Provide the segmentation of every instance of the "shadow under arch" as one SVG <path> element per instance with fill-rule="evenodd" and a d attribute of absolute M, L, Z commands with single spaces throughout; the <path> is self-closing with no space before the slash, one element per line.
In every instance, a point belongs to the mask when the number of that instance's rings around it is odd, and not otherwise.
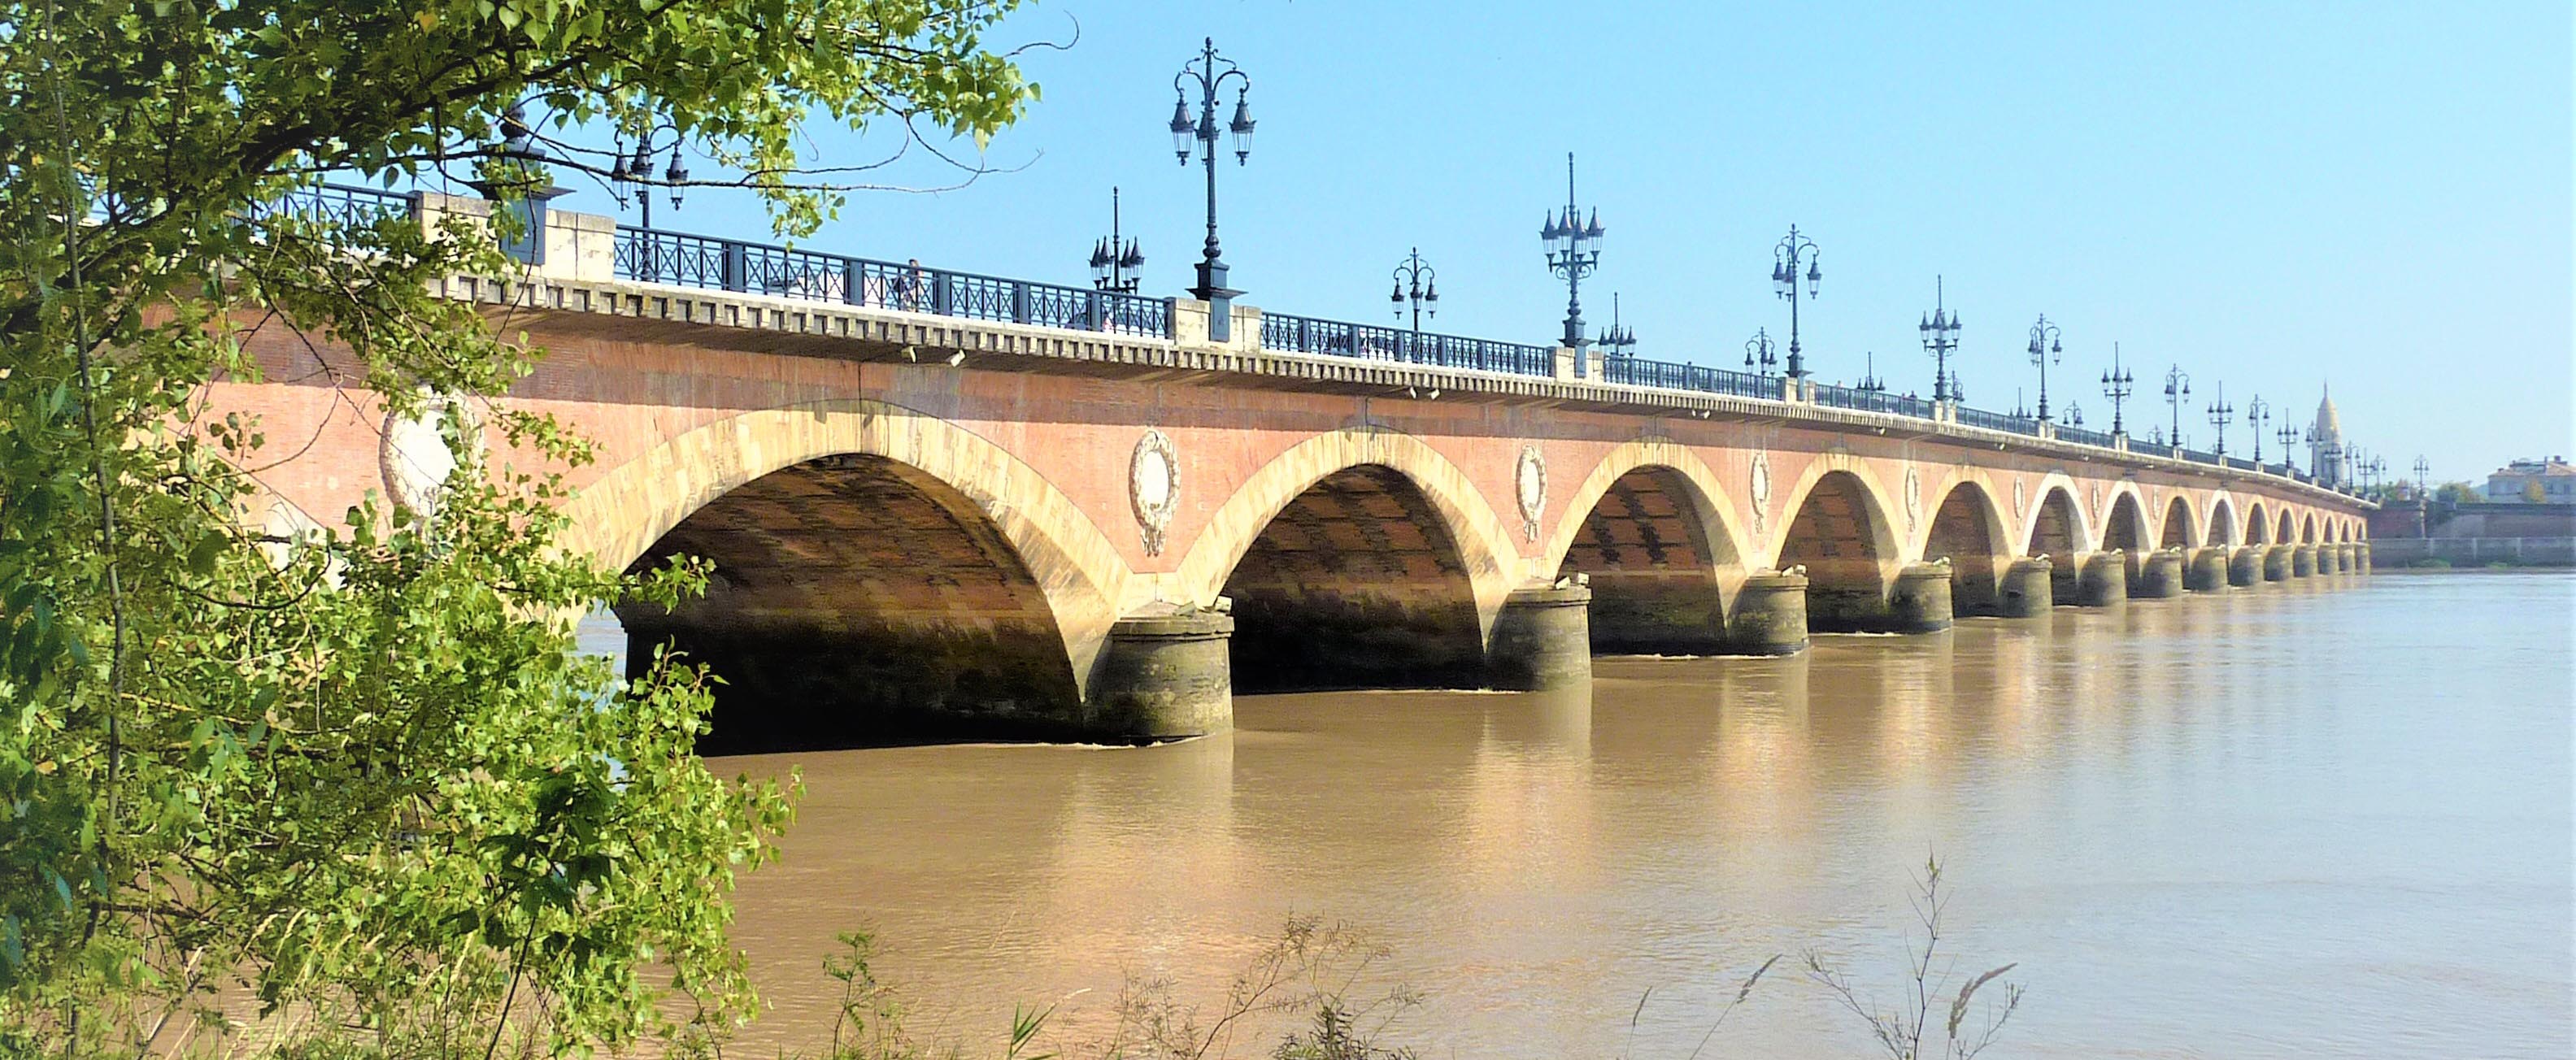
<path fill-rule="evenodd" d="M 2187 498 L 2177 493 L 2166 506 L 2158 541 L 2158 548 L 2191 548 L 2199 546 L 2200 537 L 2196 514 L 2192 509 Z"/>
<path fill-rule="evenodd" d="M 708 595 L 669 612 L 632 602 L 616 609 L 633 640 L 629 667 L 646 665 L 656 641 L 680 647 L 724 677 L 707 746 L 711 752 L 964 737 L 1058 736 L 1079 732 L 1089 671 L 1101 652 L 1128 572 L 1103 534 L 1041 475 L 989 441 L 930 415 L 875 401 L 835 400 L 746 413 L 692 430 L 610 471 L 568 502 L 564 548 L 616 565 L 654 564 L 674 555 L 703 555 L 716 567 Z"/>
<path fill-rule="evenodd" d="M 2294 542 L 2294 512 L 2285 506 L 2278 511 L 2276 524 L 2272 530 L 2272 544 L 2289 544 Z"/>
<path fill-rule="evenodd" d="M 1222 586 L 1236 622 L 1230 648 L 1233 687 L 1252 692 L 1341 688 L 1414 687 L 1474 687 L 1482 683 L 1484 646 L 1472 581 L 1449 528 L 1420 488 L 1392 467 L 1364 464 L 1332 471 L 1289 500 L 1251 541 Z"/>
<path fill-rule="evenodd" d="M 2303 517 L 2301 528 L 2301 544 L 2314 544 L 2318 542 L 2318 532 L 2317 521 L 2314 513 L 2310 512 Z"/>
<path fill-rule="evenodd" d="M 1790 499 L 1791 516 L 1781 533 L 1775 565 L 1781 569 L 1804 568 L 1808 581 L 1807 615 L 1809 629 L 1820 632 L 1890 632 L 1906 630 L 1891 611 L 1889 598 L 1901 560 L 1883 497 L 1861 474 L 1844 467 L 1824 468 L 1821 461 Z"/>
<path fill-rule="evenodd" d="M 1952 595 L 1954 612 L 1965 615 L 1990 615 L 2000 612 L 2001 579 L 2012 558 L 2006 521 L 1993 493 L 1978 480 L 1962 478 L 1953 483 L 1935 508 L 1921 555 L 1926 562 L 1948 559 L 1952 572 Z"/>
<path fill-rule="evenodd" d="M 2272 544 L 2272 538 L 2270 515 L 2262 501 L 2258 499 L 2249 503 L 2248 508 L 2246 544 L 2258 546 Z"/>
<path fill-rule="evenodd" d="M 1181 560 L 1177 587 L 1198 604 L 1231 597 L 1236 625 L 1230 646 L 1234 686 L 1250 691 L 1308 688 L 1476 686 L 1483 682 L 1484 648 L 1521 566 L 1507 529 L 1459 468 L 1418 438 L 1377 426 L 1356 426 L 1314 436 L 1273 458 L 1227 497 Z"/>
<path fill-rule="evenodd" d="M 1255 541 L 1290 503 L 1330 475 L 1369 464 L 1396 472 L 1428 503 L 1457 552 L 1473 592 L 1480 636 L 1486 636 L 1521 571 L 1510 531 L 1460 469 L 1419 438 L 1383 427 L 1361 425 L 1316 435 L 1276 456 L 1238 486 L 1193 539 L 1175 575 L 1179 591 L 1193 604 L 1212 604 Z"/>
<path fill-rule="evenodd" d="M 2043 485 L 2037 504 L 2033 508 L 2028 534 L 2023 546 L 2023 554 L 2034 557 L 2044 556 L 2050 560 L 2053 600 L 2071 605 L 2077 600 L 2079 581 L 2079 553 L 2088 552 L 2087 532 L 2071 487 L 2064 484 Z"/>
<path fill-rule="evenodd" d="M 2222 495 L 2212 501 L 2207 530 L 2204 536 L 2205 543 L 2214 546 L 2231 546 L 2237 544 L 2239 539 L 2239 523 L 2234 505 L 2230 498 Z"/>
<path fill-rule="evenodd" d="M 1570 496 L 1539 568 L 1556 576 L 1585 574 L 1593 591 L 1587 616 L 1592 649 L 1597 653 L 1710 654 L 1726 650 L 1734 597 L 1748 573 L 1714 473 L 1679 445 L 1659 438 L 1625 442 L 1601 461 Z"/>
<path fill-rule="evenodd" d="M 2133 486 L 2124 485 L 2115 490 L 2112 505 L 2102 525 L 2100 549 L 2122 551 L 2125 578 L 2133 584 L 2143 575 L 2151 537 L 2141 501 Z"/>

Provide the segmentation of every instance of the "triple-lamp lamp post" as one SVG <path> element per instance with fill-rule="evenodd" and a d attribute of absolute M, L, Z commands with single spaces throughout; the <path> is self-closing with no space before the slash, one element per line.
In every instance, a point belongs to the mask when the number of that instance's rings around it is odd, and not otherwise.
<path fill-rule="evenodd" d="M 1597 207 L 1591 210 L 1588 221 L 1576 201 L 1574 153 L 1567 155 L 1568 196 L 1562 209 L 1550 209 L 1540 234 L 1544 245 L 1548 270 L 1566 279 L 1569 294 L 1568 311 L 1562 327 L 1561 345 L 1579 352 L 1588 343 L 1583 331 L 1579 300 L 1580 280 L 1598 270 L 1604 228 L 1599 221 Z"/>
<path fill-rule="evenodd" d="M 2114 367 L 2101 374 L 2101 384 L 2104 396 L 2114 405 L 2114 419 L 2111 433 L 2116 436 L 2125 434 L 2123 410 L 2124 401 L 2134 393 L 2134 375 L 2121 364 L 2119 343 L 2114 343 Z"/>
<path fill-rule="evenodd" d="M 1936 276 L 1936 309 L 1921 319 L 1918 329 L 1924 349 L 1936 358 L 1936 375 L 1933 399 L 1936 404 L 1959 400 L 1954 375 L 1946 360 L 1957 349 L 1960 324 L 1958 315 L 1947 312 L 1945 305 L 1945 294 L 1942 277 Z"/>
<path fill-rule="evenodd" d="M 1134 293 L 1140 285 L 1140 269 L 1145 260 L 1137 240 L 1123 237 L 1120 227 L 1119 190 L 1113 186 L 1113 223 L 1110 235 L 1096 242 L 1088 261 L 1096 289 L 1105 292 Z"/>
<path fill-rule="evenodd" d="M 2225 457 L 2225 428 L 2235 421 L 2236 408 L 2224 400 L 2223 381 L 2218 383 L 2215 399 L 2206 406 L 2206 414 L 2216 433 L 2213 454 L 2223 462 Z"/>

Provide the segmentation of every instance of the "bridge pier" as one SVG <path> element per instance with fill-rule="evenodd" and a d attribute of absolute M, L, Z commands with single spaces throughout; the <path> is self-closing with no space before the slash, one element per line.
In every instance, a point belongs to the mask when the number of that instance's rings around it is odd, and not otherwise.
<path fill-rule="evenodd" d="M 2374 569 L 2372 561 L 2371 546 L 2368 541 L 2355 542 L 2357 570 L 2363 573 L 2371 573 Z"/>
<path fill-rule="evenodd" d="M 1930 633 L 1950 628 L 1954 620 L 1951 591 L 1952 571 L 1948 563 L 1919 563 L 1907 567 L 1900 571 L 1888 603 L 1894 632 L 1903 633 Z"/>
<path fill-rule="evenodd" d="M 2052 606 L 2076 606 L 2080 603 L 2082 588 L 2082 564 L 2080 559 L 2071 556 L 2068 562 L 2059 564 L 2054 556 L 2047 556 L 2051 564 L 2050 573 L 2050 589 Z"/>
<path fill-rule="evenodd" d="M 2328 547 L 2333 555 L 2333 572 L 2338 573 L 2349 572 L 2352 568 L 2352 555 L 2349 545 L 2339 543 Z"/>
<path fill-rule="evenodd" d="M 1809 643 L 1808 602 L 1809 579 L 1800 573 L 1774 571 L 1750 575 L 1738 591 L 1734 612 L 1727 622 L 1727 647 L 1730 652 L 1753 655 L 1787 655 L 1803 650 Z"/>
<path fill-rule="evenodd" d="M 2004 571 L 1995 615 L 2008 618 L 2027 618 L 2047 615 L 2053 605 L 2054 593 L 2053 564 L 2046 556 L 2015 559 Z"/>
<path fill-rule="evenodd" d="M 2262 578 L 2267 581 L 2281 581 L 2291 576 L 2291 550 L 2289 546 L 2281 545 L 2272 545 L 2263 548 L 2262 569 Z"/>
<path fill-rule="evenodd" d="M 1590 680 L 1592 652 L 1588 612 L 1594 592 L 1586 585 L 1525 587 L 1511 592 L 1494 624 L 1486 662 L 1490 687 L 1511 690 L 1543 690 L 1576 686 Z"/>
<path fill-rule="evenodd" d="M 1591 650 L 1600 654 L 1706 655 L 1728 653 L 1728 633 L 1718 589 L 1705 574 L 1691 576 L 1661 571 L 1645 576 L 1615 571 L 1587 571 L 1593 596 L 1587 608 Z"/>
<path fill-rule="evenodd" d="M 2264 546 L 2246 546 L 2231 550 L 2227 565 L 2227 579 L 2230 585 L 2241 588 L 2254 588 L 2259 586 L 2263 580 L 2262 573 Z"/>
<path fill-rule="evenodd" d="M 1089 733 L 1101 738 L 1148 740 L 1172 739 L 1216 733 L 1231 727 L 1231 693 L 1230 641 L 1235 625 L 1232 616 L 1212 610 L 1173 610 L 1166 613 L 1129 616 L 1115 622 L 1096 668 L 1084 720 Z"/>
<path fill-rule="evenodd" d="M 2127 564 L 2125 556 L 2119 549 L 2095 552 L 2078 560 L 2079 574 L 2075 604 L 2088 607 L 2103 607 L 2123 603 L 2127 596 Z"/>
<path fill-rule="evenodd" d="M 2316 546 L 2303 544 L 2294 547 L 2292 551 L 2292 576 L 2301 578 L 2312 577 L 2317 573 Z"/>
<path fill-rule="evenodd" d="M 2169 598 L 2180 595 L 2183 590 L 2184 572 L 2183 553 L 2178 549 L 2161 549 L 2145 555 L 2136 581 L 2128 587 L 2130 598 L 2149 599 Z"/>
<path fill-rule="evenodd" d="M 2189 555 L 2184 573 L 2183 585 L 2187 590 L 2197 592 L 2219 591 L 2227 587 L 2227 550 L 2223 545 L 2194 549 Z"/>

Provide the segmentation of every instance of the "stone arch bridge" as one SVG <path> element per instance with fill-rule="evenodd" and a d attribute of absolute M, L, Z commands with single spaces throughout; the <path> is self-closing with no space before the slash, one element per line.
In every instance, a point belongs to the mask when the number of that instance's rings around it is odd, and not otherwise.
<path fill-rule="evenodd" d="M 876 738 L 888 731 L 1149 739 L 1209 732 L 1229 724 L 1232 689 L 1397 686 L 1538 687 L 1585 678 L 1594 652 L 1788 653 L 1817 631 L 1938 632 L 1959 616 L 2014 617 L 2367 568 L 2363 501 L 2277 473 L 1964 423 L 1955 408 L 1925 416 L 1834 407 L 1794 383 L 1762 397 L 1613 382 L 1598 355 L 1562 349 L 1537 373 L 1270 349 L 1259 310 L 1233 307 L 1229 340 L 1210 339 L 1206 305 L 1173 300 L 1167 337 L 961 318 L 916 309 L 642 283 L 560 269 L 507 282 L 451 280 L 448 289 L 551 351 L 506 402 L 554 414 L 598 443 L 600 460 L 571 472 L 572 546 L 617 566 L 688 552 L 714 561 L 712 592 L 675 612 L 621 608 L 630 636 L 675 644 L 724 675 L 715 737 L 725 746 Z M 328 522 L 372 490 L 426 504 L 421 429 L 389 420 L 369 396 L 320 385 L 340 350 L 266 331 L 253 338 L 267 382 L 215 384 L 214 405 L 260 414 L 269 437 L 311 440 L 261 478 L 272 494 L 252 516 L 282 530 Z"/>

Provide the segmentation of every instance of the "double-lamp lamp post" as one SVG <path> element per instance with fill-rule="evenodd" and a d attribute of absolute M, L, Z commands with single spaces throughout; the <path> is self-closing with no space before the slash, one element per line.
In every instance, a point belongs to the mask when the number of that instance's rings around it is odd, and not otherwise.
<path fill-rule="evenodd" d="M 1240 165 L 1247 163 L 1255 125 L 1248 109 L 1249 78 L 1233 62 L 1218 55 L 1210 37 L 1204 41 L 1202 55 L 1187 62 L 1175 78 L 1176 105 L 1169 127 L 1180 164 L 1187 165 L 1196 147 L 1205 169 L 1206 229 L 1202 261 L 1197 266 L 1198 284 L 1190 290 L 1193 297 L 1209 303 L 1209 336 L 1216 342 L 1230 341 L 1231 298 L 1244 292 L 1228 288 L 1228 267 L 1222 260 L 1218 235 L 1216 159 L 1219 128 L 1215 110 L 1219 91 L 1229 80 L 1236 82 L 1238 97 L 1230 122 L 1223 128 L 1232 134 L 1233 151 Z M 1201 91 L 1198 117 L 1192 118 L 1186 87 L 1194 81 Z"/>

